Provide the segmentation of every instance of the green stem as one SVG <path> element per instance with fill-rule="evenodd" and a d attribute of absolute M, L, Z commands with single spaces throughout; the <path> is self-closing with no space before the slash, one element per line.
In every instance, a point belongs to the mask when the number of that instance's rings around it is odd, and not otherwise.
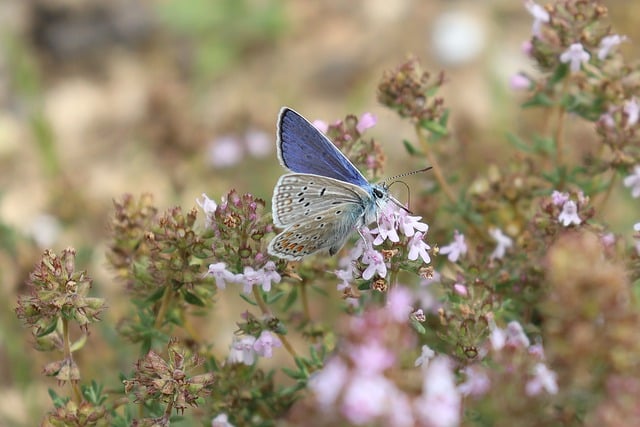
<path fill-rule="evenodd" d="M 254 286 L 252 290 L 255 300 L 262 312 L 266 316 L 272 316 L 271 310 L 269 308 L 266 304 L 259 291 L 258 287 Z M 294 359 L 298 357 L 296 351 L 288 340 L 285 335 L 275 332 L 278 337 L 287 351 Z"/>
<path fill-rule="evenodd" d="M 65 360 L 73 361 L 73 359 L 70 344 L 71 343 L 70 336 L 68 321 L 66 318 L 62 318 L 63 340 L 64 352 L 64 356 Z M 70 381 L 71 386 L 74 400 L 79 404 L 82 402 L 82 396 L 77 381 Z"/>
<path fill-rule="evenodd" d="M 164 294 L 161 303 L 161 304 L 158 310 L 154 324 L 154 329 L 160 330 L 167 311 L 172 298 L 173 293 L 170 286 L 166 286 Z"/>

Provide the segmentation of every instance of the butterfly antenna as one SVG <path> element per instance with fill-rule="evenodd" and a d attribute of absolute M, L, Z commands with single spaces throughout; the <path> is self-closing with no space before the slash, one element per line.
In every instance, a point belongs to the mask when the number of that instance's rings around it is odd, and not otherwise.
<path fill-rule="evenodd" d="M 391 177 L 384 181 L 384 183 L 389 189 L 393 184 L 398 183 L 402 183 L 407 188 L 408 196 L 408 206 L 410 206 L 410 189 L 408 185 L 403 181 L 397 179 L 401 178 L 419 173 L 425 172 L 433 168 L 431 167 L 427 167 L 425 168 L 401 174 Z M 413 214 L 409 209 L 402 205 L 399 201 L 392 197 L 391 196 L 391 201 L 399 207 L 404 210 L 409 214 Z M 390 180 L 394 180 L 389 184 L 385 183 Z"/>

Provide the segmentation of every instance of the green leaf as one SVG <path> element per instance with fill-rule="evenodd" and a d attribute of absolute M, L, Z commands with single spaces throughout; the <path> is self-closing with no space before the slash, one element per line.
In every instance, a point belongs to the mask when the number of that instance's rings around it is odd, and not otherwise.
<path fill-rule="evenodd" d="M 298 296 L 298 289 L 297 287 L 293 287 L 289 293 L 289 294 L 283 305 L 283 311 L 288 311 L 297 300 Z"/>
<path fill-rule="evenodd" d="M 155 292 L 148 297 L 145 301 L 149 303 L 152 303 L 160 300 L 163 296 L 166 288 L 162 287 L 159 287 Z"/>
<path fill-rule="evenodd" d="M 182 293 L 186 302 L 192 305 L 198 306 L 201 307 L 205 307 L 205 303 L 200 297 L 193 293 L 185 290 Z"/>
<path fill-rule="evenodd" d="M 559 63 L 558 65 L 551 76 L 549 82 L 550 85 L 555 85 L 563 80 L 567 75 L 569 71 L 569 65 L 566 63 Z"/>
<path fill-rule="evenodd" d="M 265 302 L 270 305 L 276 302 L 280 299 L 285 295 L 285 291 L 280 291 L 275 293 L 269 294 L 271 293 L 266 293 Z"/>
<path fill-rule="evenodd" d="M 410 323 L 416 332 L 422 335 L 426 334 L 426 330 L 424 326 L 421 323 L 414 319 L 411 319 Z"/>
<path fill-rule="evenodd" d="M 437 122 L 430 120 L 425 120 L 420 122 L 420 126 L 424 129 L 429 131 L 439 136 L 446 136 L 448 133 L 448 129 L 438 122 Z"/>
<path fill-rule="evenodd" d="M 411 144 L 412 143 L 405 139 L 404 138 L 402 142 L 408 154 L 412 156 L 421 155 L 423 154 Z"/>
<path fill-rule="evenodd" d="M 247 296 L 243 294 L 240 294 L 240 297 L 246 302 L 254 306 L 257 306 L 257 303 L 255 302 Z"/>
<path fill-rule="evenodd" d="M 539 107 L 550 107 L 555 105 L 554 101 L 550 98 L 544 93 L 538 92 L 530 99 L 524 102 L 521 106 L 522 108 Z"/>
<path fill-rule="evenodd" d="M 44 328 L 36 334 L 36 337 L 39 338 L 47 335 L 53 332 L 57 327 L 58 320 L 59 319 L 55 318 Z"/>

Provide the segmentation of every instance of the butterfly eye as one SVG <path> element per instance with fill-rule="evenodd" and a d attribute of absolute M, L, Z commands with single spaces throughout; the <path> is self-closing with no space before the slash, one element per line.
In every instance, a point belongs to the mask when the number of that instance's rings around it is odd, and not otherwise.
<path fill-rule="evenodd" d="M 374 196 L 377 198 L 383 198 L 383 193 L 380 189 L 374 188 L 373 191 Z"/>

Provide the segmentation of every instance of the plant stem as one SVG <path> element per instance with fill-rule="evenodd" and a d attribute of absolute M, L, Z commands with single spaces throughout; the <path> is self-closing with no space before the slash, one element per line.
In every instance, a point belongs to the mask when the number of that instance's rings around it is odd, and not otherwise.
<path fill-rule="evenodd" d="M 300 287 L 301 299 L 303 308 L 303 312 L 306 320 L 309 321 L 311 318 L 308 299 L 308 294 L 306 285 L 306 281 L 303 280 Z"/>
<path fill-rule="evenodd" d="M 441 168 L 435 157 L 431 151 L 422 129 L 419 124 L 415 124 L 415 129 L 416 135 L 430 165 L 433 169 L 436 179 L 447 197 L 452 204 L 456 204 L 456 198 L 453 191 L 446 181 Z"/>
<path fill-rule="evenodd" d="M 64 351 L 64 356 L 65 360 L 73 361 L 72 353 L 70 347 L 70 335 L 68 321 L 66 318 L 62 318 L 63 339 Z M 74 400 L 79 404 L 82 402 L 82 396 L 78 386 L 78 381 L 70 381 L 71 386 Z"/>
<path fill-rule="evenodd" d="M 254 286 L 252 290 L 255 300 L 262 312 L 266 316 L 272 316 L 271 310 L 269 309 L 256 286 Z M 278 337 L 289 354 L 294 358 L 298 358 L 296 351 L 288 340 L 285 335 L 275 332 Z"/>
<path fill-rule="evenodd" d="M 173 293 L 170 286 L 166 286 L 164 294 L 161 303 L 160 307 L 158 310 L 154 324 L 154 328 L 158 330 L 162 327 L 162 323 L 168 309 L 169 304 L 172 298 Z"/>

